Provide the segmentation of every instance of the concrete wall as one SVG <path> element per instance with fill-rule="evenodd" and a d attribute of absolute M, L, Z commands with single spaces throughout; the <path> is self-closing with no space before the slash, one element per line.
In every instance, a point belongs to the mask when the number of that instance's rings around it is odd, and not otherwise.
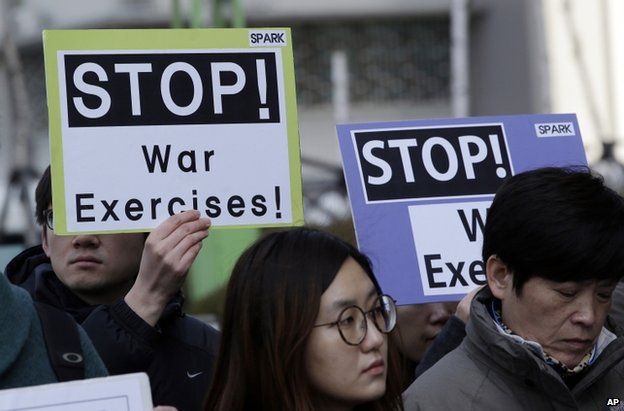
<path fill-rule="evenodd" d="M 624 18 L 624 6 L 620 0 L 597 0 L 590 2 L 579 0 L 543 0 L 543 11 L 546 22 L 546 43 L 549 57 L 548 64 L 552 110 L 556 112 L 577 112 L 584 139 L 589 161 L 594 162 L 602 156 L 601 141 L 621 141 L 624 136 L 624 83 L 621 76 L 624 71 L 624 51 L 621 44 L 624 39 L 624 30 L 621 23 Z M 615 155 L 624 164 L 624 144 L 620 143 Z"/>
<path fill-rule="evenodd" d="M 533 38 L 528 34 L 538 28 L 540 23 L 529 17 L 533 1 L 504 0 L 488 1 L 478 12 L 474 13 L 471 20 L 470 61 L 471 115 L 492 115 L 517 114 L 539 112 L 542 107 L 536 107 L 535 90 L 541 86 L 543 80 L 538 78 L 533 67 L 534 51 Z"/>

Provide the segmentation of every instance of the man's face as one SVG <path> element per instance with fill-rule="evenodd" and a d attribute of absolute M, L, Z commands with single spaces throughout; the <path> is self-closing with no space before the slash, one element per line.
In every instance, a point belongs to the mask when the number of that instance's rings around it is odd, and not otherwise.
<path fill-rule="evenodd" d="M 556 282 L 533 276 L 524 285 L 520 296 L 510 287 L 502 294 L 502 311 L 503 321 L 512 331 L 525 339 L 540 343 L 544 351 L 570 368 L 575 367 L 591 349 L 601 331 L 611 304 L 611 296 L 616 284 L 610 281 Z"/>
<path fill-rule="evenodd" d="M 118 298 L 124 296 L 131 287 L 138 272 L 144 245 L 145 237 L 142 233 L 130 234 L 86 235 L 70 236 L 56 236 L 52 230 L 44 226 L 42 232 L 42 243 L 44 251 L 51 261 L 54 271 L 59 279 L 78 296 L 86 302 L 92 304 L 100 304 L 111 303 Z"/>

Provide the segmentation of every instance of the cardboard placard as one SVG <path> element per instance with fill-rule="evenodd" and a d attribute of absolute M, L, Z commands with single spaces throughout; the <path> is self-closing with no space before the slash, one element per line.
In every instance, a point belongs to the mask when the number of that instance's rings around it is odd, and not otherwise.
<path fill-rule="evenodd" d="M 556 115 L 534 115 L 425 120 L 399 122 L 337 125 L 338 136 L 359 248 L 370 257 L 383 290 L 402 304 L 457 300 L 477 286 L 485 284 L 485 268 L 481 258 L 482 233 L 488 209 L 497 189 L 504 179 L 519 172 L 546 166 L 569 166 L 588 165 L 575 114 Z"/>
<path fill-rule="evenodd" d="M 299 147 L 292 49 L 289 29 L 108 30 L 44 30 L 44 43 L 49 114 L 55 234 L 128 232 L 149 231 L 169 216 L 184 210 L 195 209 L 212 219 L 213 227 L 287 226 L 303 224 Z"/>
<path fill-rule="evenodd" d="M 152 404 L 149 380 L 145 373 L 136 373 L 123 375 L 35 386 L 4 390 L 0 390 L 0 411 L 14 411 L 18 410 L 39 411 L 152 411 Z"/>

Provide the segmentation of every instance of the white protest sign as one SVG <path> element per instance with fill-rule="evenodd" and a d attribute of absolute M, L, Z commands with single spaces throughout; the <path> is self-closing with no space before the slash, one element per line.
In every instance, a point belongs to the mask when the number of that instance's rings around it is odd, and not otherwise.
<path fill-rule="evenodd" d="M 293 61 L 289 30 L 204 29 L 199 30 L 53 30 L 44 32 L 52 163 L 55 234 L 99 233 L 148 231 L 173 214 L 193 208 L 212 219 L 213 227 L 289 226 L 303 223 L 299 151 Z"/>
<path fill-rule="evenodd" d="M 15 411 L 19 410 L 38 411 L 151 411 L 153 407 L 151 399 L 149 380 L 146 374 L 142 373 L 122 375 L 51 384 L 4 390 L 0 390 L 0 411 Z"/>
<path fill-rule="evenodd" d="M 485 275 L 485 268 L 480 256 L 483 237 L 483 229 L 490 201 L 480 202 L 416 205 L 408 206 L 415 248 L 414 252 L 417 253 L 419 266 L 424 268 L 420 273 L 424 296 L 452 294 L 467 294 L 475 285 L 482 285 L 486 284 Z"/>

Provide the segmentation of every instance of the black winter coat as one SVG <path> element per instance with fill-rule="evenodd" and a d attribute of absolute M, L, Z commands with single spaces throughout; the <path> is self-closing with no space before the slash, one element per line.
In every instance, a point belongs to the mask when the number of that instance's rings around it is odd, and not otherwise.
<path fill-rule="evenodd" d="M 207 393 L 218 349 L 219 332 L 208 325 L 183 313 L 182 308 L 183 299 L 180 293 L 168 303 L 156 327 L 152 327 L 144 321 L 121 299 L 110 305 L 91 306 L 72 293 L 54 274 L 49 260 L 40 245 L 26 250 L 17 256 L 7 265 L 5 273 L 11 282 L 27 290 L 34 300 L 44 302 L 62 309 L 72 315 L 88 334 L 111 375 L 145 371 L 149 376 L 154 404 L 175 406 L 180 411 L 196 411 L 200 409 Z"/>

